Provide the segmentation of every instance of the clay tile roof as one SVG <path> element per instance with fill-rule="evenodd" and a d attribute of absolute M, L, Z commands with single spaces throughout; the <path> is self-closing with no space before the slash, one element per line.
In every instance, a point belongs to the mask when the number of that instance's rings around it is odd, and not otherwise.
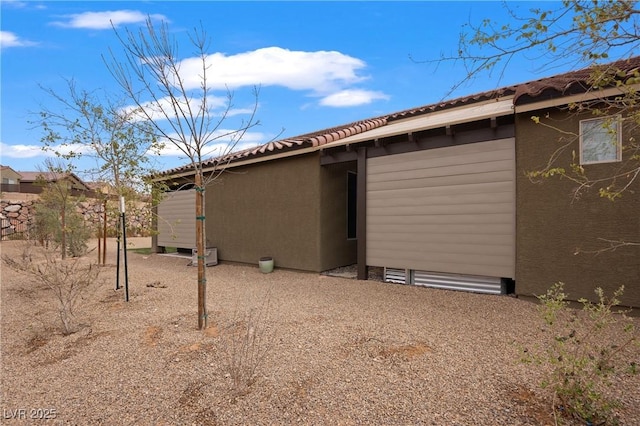
<path fill-rule="evenodd" d="M 543 96 L 554 97 L 579 93 L 584 93 L 590 89 L 590 78 L 596 66 L 582 69 L 517 85 L 514 99 L 514 103 L 525 103 L 536 99 Z M 637 56 L 597 66 L 604 71 L 608 69 L 614 71 L 622 70 L 629 74 L 640 69 L 640 56 Z"/>
<path fill-rule="evenodd" d="M 247 159 L 252 157 L 265 156 L 281 151 L 301 149 L 308 147 L 317 147 L 357 134 L 383 126 L 387 123 L 386 117 L 377 117 L 323 130 L 280 140 L 272 141 L 262 145 L 234 152 L 224 156 L 209 159 L 202 162 L 202 166 L 205 168 L 221 164 L 226 164 Z M 190 164 L 162 172 L 160 175 L 168 175 L 193 170 Z"/>
<path fill-rule="evenodd" d="M 524 83 L 504 87 L 493 90 L 432 104 L 409 109 L 336 127 L 281 140 L 269 142 L 260 146 L 243 150 L 219 157 L 203 161 L 203 167 L 208 167 L 260 156 L 267 156 L 279 151 L 293 150 L 309 147 L 318 147 L 357 134 L 383 126 L 393 121 L 442 110 L 469 105 L 475 103 L 508 96 L 514 96 L 514 104 L 532 102 L 541 96 L 556 97 L 586 92 L 589 88 L 589 78 L 594 68 L 590 67 L 583 69 Z M 640 56 L 601 65 L 616 70 L 623 70 L 629 73 L 640 70 Z M 192 170 L 191 164 L 161 172 L 160 177 Z"/>
<path fill-rule="evenodd" d="M 516 89 L 514 85 L 505 87 L 472 95 L 423 106 L 402 111 L 390 114 L 388 117 L 388 121 L 397 120 L 402 119 L 446 109 L 458 107 L 497 98 L 513 95 Z"/>

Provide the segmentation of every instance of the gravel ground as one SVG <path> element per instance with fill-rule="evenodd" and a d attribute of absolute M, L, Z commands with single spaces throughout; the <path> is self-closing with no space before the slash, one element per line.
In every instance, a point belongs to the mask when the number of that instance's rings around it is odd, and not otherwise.
<path fill-rule="evenodd" d="M 107 266 L 101 267 L 100 282 L 86 295 L 75 315 L 83 327 L 73 335 L 63 336 L 56 327 L 56 312 L 49 291 L 2 265 L 1 292 L 2 407 L 4 424 L 206 425 L 313 424 L 537 425 L 554 424 L 549 394 L 538 386 L 542 377 L 539 369 L 519 362 L 521 348 L 540 340 L 542 331 L 534 303 L 510 297 L 474 294 L 335 277 L 277 269 L 272 274 L 261 274 L 255 266 L 224 264 L 207 268 L 209 329 L 197 331 L 196 269 L 183 258 L 128 253 L 130 301 L 125 303 L 123 290 L 114 291 L 115 255 L 110 249 Z M 637 376 L 615 383 L 614 390 L 624 404 L 618 414 L 623 425 L 640 425 L 640 382 Z M 2 255 L 15 255 L 20 252 L 20 242 L 1 242 Z M 148 239 L 132 239 L 128 242 L 139 247 L 148 246 Z M 242 376 L 256 365 L 254 378 Z"/>

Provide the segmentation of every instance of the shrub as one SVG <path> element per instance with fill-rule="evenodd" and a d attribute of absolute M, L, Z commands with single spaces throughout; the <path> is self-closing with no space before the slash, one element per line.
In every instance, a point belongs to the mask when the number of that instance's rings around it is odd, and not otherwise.
<path fill-rule="evenodd" d="M 84 295 L 97 281 L 99 269 L 90 264 L 83 263 L 80 258 L 66 260 L 57 258 L 53 253 L 44 250 L 44 260 L 34 259 L 33 246 L 27 245 L 20 258 L 11 258 L 5 255 L 2 259 L 7 266 L 34 278 L 50 292 L 55 303 L 61 330 L 64 335 L 69 335 L 79 330 L 79 325 L 76 319 L 76 308 Z"/>
<path fill-rule="evenodd" d="M 221 334 L 221 347 L 228 376 L 232 379 L 233 396 L 234 400 L 238 397 L 247 393 L 251 385 L 256 381 L 259 371 L 272 348 L 274 341 L 274 334 L 267 324 L 269 305 L 268 301 L 261 306 L 250 310 L 243 315 L 235 315 L 231 321 L 224 329 Z"/>
<path fill-rule="evenodd" d="M 83 216 L 74 210 L 67 218 L 66 226 L 67 230 L 66 245 L 67 243 L 67 254 L 73 257 L 79 257 L 85 255 L 88 249 L 88 242 L 91 237 L 92 233 L 91 229 L 86 226 Z"/>
<path fill-rule="evenodd" d="M 65 200 L 63 204 L 55 204 L 51 202 L 38 202 L 35 207 L 35 220 L 34 235 L 36 239 L 44 243 L 51 241 L 67 254 L 73 257 L 78 257 L 87 253 L 88 241 L 91 236 L 91 231 L 86 225 L 83 216 L 75 210 L 74 200 Z M 60 218 L 60 211 L 65 208 L 65 224 L 63 228 Z M 60 246 L 64 243 L 66 247 L 64 249 Z"/>
<path fill-rule="evenodd" d="M 581 298 L 582 309 L 573 309 L 569 307 L 563 283 L 557 283 L 543 295 L 539 296 L 541 317 L 544 321 L 547 339 L 533 350 L 525 350 L 524 361 L 543 365 L 549 369 L 541 387 L 553 390 L 553 406 L 557 421 L 558 408 L 562 416 L 576 418 L 589 424 L 602 424 L 615 423 L 614 409 L 619 406 L 619 401 L 607 392 L 613 381 L 627 374 L 637 374 L 636 356 L 639 352 L 638 332 L 631 319 L 622 311 L 615 309 L 624 290 L 621 286 L 608 300 L 600 287 L 595 290 L 598 301 L 593 303 Z"/>

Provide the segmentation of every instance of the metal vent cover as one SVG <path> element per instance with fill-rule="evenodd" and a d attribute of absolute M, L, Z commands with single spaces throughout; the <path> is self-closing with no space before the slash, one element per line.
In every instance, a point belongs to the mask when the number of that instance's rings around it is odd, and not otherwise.
<path fill-rule="evenodd" d="M 411 284 L 443 289 L 493 294 L 504 294 L 506 289 L 501 278 L 495 277 L 488 277 L 468 275 L 463 275 L 438 273 L 423 271 L 411 271 Z"/>
<path fill-rule="evenodd" d="M 384 281 L 387 282 L 406 284 L 407 282 L 407 276 L 409 276 L 409 271 L 405 269 L 389 268 L 384 267 Z"/>

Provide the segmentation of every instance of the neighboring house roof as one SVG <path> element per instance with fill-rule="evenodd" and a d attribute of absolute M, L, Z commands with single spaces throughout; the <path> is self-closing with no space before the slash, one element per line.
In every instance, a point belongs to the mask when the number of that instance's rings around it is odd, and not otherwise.
<path fill-rule="evenodd" d="M 20 173 L 19 173 L 10 167 L 11 166 L 0 165 L 0 171 L 9 171 L 13 173 L 18 176 L 21 176 Z"/>
<path fill-rule="evenodd" d="M 34 183 L 40 180 L 43 180 L 47 182 L 55 182 L 61 179 L 69 179 L 82 189 L 88 191 L 92 189 L 75 174 L 70 172 L 68 173 L 62 173 L 34 171 L 21 171 L 17 172 L 22 176 L 21 183 Z"/>
<path fill-rule="evenodd" d="M 579 70 L 520 84 L 508 86 L 493 90 L 410 109 L 314 132 L 290 138 L 269 142 L 263 145 L 203 161 L 201 166 L 205 169 L 251 159 L 259 161 L 280 152 L 299 150 L 305 152 L 304 148 L 320 149 L 327 145 L 337 145 L 337 141 L 357 143 L 366 140 L 364 133 L 387 135 L 382 127 L 391 125 L 393 122 L 436 112 L 484 103 L 495 100 L 511 99 L 512 105 L 535 102 L 542 98 L 558 98 L 590 90 L 589 80 L 594 68 L 586 68 Z M 627 71 L 627 75 L 640 70 L 640 56 L 614 62 L 603 66 Z M 190 164 L 167 170 L 159 174 L 159 177 L 191 173 L 194 167 Z M 369 132 L 375 129 L 381 129 L 376 132 Z"/>

